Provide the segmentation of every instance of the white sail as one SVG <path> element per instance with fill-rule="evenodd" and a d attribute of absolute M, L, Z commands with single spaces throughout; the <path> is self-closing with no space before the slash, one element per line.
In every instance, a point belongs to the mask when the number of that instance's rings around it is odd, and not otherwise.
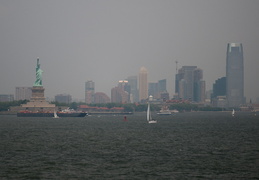
<path fill-rule="evenodd" d="M 235 114 L 235 110 L 233 108 L 232 115 L 233 117 Z"/>
<path fill-rule="evenodd" d="M 54 109 L 54 118 L 59 118 L 59 117 Z"/>
<path fill-rule="evenodd" d="M 150 104 L 148 102 L 147 115 L 147 121 L 151 120 L 150 117 Z"/>
<path fill-rule="evenodd" d="M 148 123 L 157 123 L 157 121 L 152 119 L 150 109 L 150 105 L 148 102 L 147 115 L 147 119 Z"/>

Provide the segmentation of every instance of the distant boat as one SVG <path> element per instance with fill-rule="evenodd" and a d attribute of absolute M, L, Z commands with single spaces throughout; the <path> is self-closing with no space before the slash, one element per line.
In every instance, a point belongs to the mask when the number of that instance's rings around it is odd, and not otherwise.
<path fill-rule="evenodd" d="M 172 113 L 178 113 L 180 112 L 176 109 L 175 109 L 170 112 Z"/>
<path fill-rule="evenodd" d="M 25 110 L 23 111 L 17 112 L 17 117 L 54 117 L 55 115 L 55 113 L 47 111 L 34 111 L 36 112 L 32 111 Z M 60 117 L 84 117 L 88 115 L 88 113 L 79 111 L 76 111 L 72 109 L 67 109 L 60 111 L 56 112 L 57 116 Z"/>
<path fill-rule="evenodd" d="M 235 110 L 233 108 L 232 115 L 233 117 L 235 114 Z"/>
<path fill-rule="evenodd" d="M 54 117 L 52 118 L 59 118 L 59 117 L 56 112 L 56 110 L 54 110 Z"/>
<path fill-rule="evenodd" d="M 80 111 L 76 111 L 73 109 L 72 109 L 69 108 L 65 109 L 61 111 L 57 112 L 57 115 L 60 117 L 83 117 L 88 116 L 88 113 Z"/>
<path fill-rule="evenodd" d="M 150 109 L 150 105 L 148 102 L 147 115 L 147 119 L 148 123 L 157 123 L 157 121 L 153 119 L 152 120 Z"/>
<path fill-rule="evenodd" d="M 162 106 L 162 107 L 159 113 L 156 114 L 160 115 L 171 115 L 172 114 L 168 107 L 166 106 Z"/>

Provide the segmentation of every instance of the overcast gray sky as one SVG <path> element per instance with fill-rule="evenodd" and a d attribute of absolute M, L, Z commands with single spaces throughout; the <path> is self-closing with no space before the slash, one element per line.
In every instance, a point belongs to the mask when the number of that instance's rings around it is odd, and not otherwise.
<path fill-rule="evenodd" d="M 40 57 L 41 68 L 43 72 L 43 85 L 45 89 L 45 96 L 52 98 L 57 94 L 64 93 L 71 94 L 73 98 L 84 99 L 84 85 L 87 80 L 94 80 L 96 87 L 96 92 L 105 92 L 109 97 L 111 88 L 117 85 L 118 81 L 133 75 L 137 75 L 141 66 L 145 66 L 149 71 L 148 82 L 154 82 L 166 78 L 168 91 L 171 95 L 174 91 L 175 63 L 177 59 L 179 68 L 185 65 L 194 65 L 204 70 L 204 79 L 206 83 L 206 90 L 212 89 L 212 85 L 217 79 L 226 75 L 226 53 L 227 43 L 232 42 L 243 43 L 245 71 L 245 95 L 247 99 L 259 97 L 259 60 L 258 56 L 259 48 L 259 0 L 253 0 L 127 0 L 12 0 L 0 0 L 0 94 L 15 94 L 15 87 L 22 86 L 32 86 L 35 80 L 35 74 L 36 58 Z"/>

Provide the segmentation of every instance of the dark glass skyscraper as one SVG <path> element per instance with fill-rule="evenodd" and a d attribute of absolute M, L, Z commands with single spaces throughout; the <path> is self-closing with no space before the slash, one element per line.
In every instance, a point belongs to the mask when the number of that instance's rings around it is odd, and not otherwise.
<path fill-rule="evenodd" d="M 245 99 L 244 96 L 244 71 L 243 52 L 243 48 L 241 43 L 229 43 L 227 47 L 226 68 L 226 93 L 227 97 L 228 107 L 238 107 L 243 104 Z"/>
<path fill-rule="evenodd" d="M 159 80 L 158 83 L 158 89 L 159 93 L 166 92 L 167 92 L 166 85 L 166 79 L 161 79 L 163 80 Z"/>
<path fill-rule="evenodd" d="M 204 102 L 205 100 L 205 81 L 201 80 L 203 79 L 203 73 L 202 69 L 198 68 L 196 67 L 198 66 L 183 66 L 182 68 L 178 70 L 178 74 L 176 74 L 175 85 L 175 91 L 178 95 L 178 98 L 186 100 L 189 100 L 197 102 Z"/>
<path fill-rule="evenodd" d="M 226 77 L 221 77 L 223 78 L 219 78 L 218 81 L 217 79 L 213 85 L 213 93 L 211 97 L 214 98 L 216 98 L 218 96 L 226 96 Z"/>

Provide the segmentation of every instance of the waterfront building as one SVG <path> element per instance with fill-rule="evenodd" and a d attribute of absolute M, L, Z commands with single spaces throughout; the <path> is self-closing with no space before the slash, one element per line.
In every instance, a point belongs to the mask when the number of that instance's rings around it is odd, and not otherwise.
<path fill-rule="evenodd" d="M 145 67 L 141 67 L 140 69 L 139 76 L 139 101 L 146 100 L 148 97 L 148 72 L 146 68 Z"/>
<path fill-rule="evenodd" d="M 212 99 L 211 104 L 213 107 L 226 108 L 227 103 L 226 96 L 216 96 L 216 97 Z"/>
<path fill-rule="evenodd" d="M 151 96 L 152 96 L 152 98 L 158 99 L 159 98 L 158 83 L 156 82 L 152 82 L 148 83 L 148 95 Z"/>
<path fill-rule="evenodd" d="M 217 79 L 213 85 L 213 91 L 211 97 L 212 98 L 216 98 L 218 96 L 226 96 L 226 77 L 222 77 L 222 78 Z"/>
<path fill-rule="evenodd" d="M 0 102 L 10 102 L 14 101 L 14 95 L 12 94 L 0 94 Z"/>
<path fill-rule="evenodd" d="M 90 81 L 85 82 L 85 103 L 90 104 L 95 102 L 94 100 L 95 88 L 95 84 L 92 80 L 88 80 Z"/>
<path fill-rule="evenodd" d="M 68 104 L 71 103 L 72 99 L 71 95 L 67 94 L 59 94 L 55 96 L 55 102 Z"/>
<path fill-rule="evenodd" d="M 188 100 L 198 102 L 204 102 L 205 100 L 205 81 L 201 79 L 203 79 L 203 73 L 202 69 L 198 68 L 196 67 L 198 66 L 183 66 L 182 68 L 178 70 L 178 74 L 176 74 L 175 83 L 175 91 L 177 95 L 178 93 L 178 98 L 184 100 Z"/>
<path fill-rule="evenodd" d="M 165 94 L 168 94 L 166 88 L 166 79 L 162 79 L 164 80 L 159 80 L 158 82 L 154 82 L 148 83 L 148 93 L 150 97 L 150 94 L 153 98 L 158 99 L 163 99 L 162 96 L 164 97 Z M 166 96 L 167 98 L 167 95 Z"/>
<path fill-rule="evenodd" d="M 199 68 L 196 68 L 193 73 L 194 79 L 193 96 L 193 100 L 196 102 L 203 102 L 201 103 L 205 102 L 206 96 L 205 89 L 206 89 L 205 85 L 205 81 L 203 79 L 203 70 Z"/>
<path fill-rule="evenodd" d="M 111 89 L 111 102 L 122 103 L 129 103 L 130 101 L 130 94 L 131 90 L 130 85 L 129 85 L 127 80 L 121 80 L 118 82 L 118 86 L 115 87 Z"/>
<path fill-rule="evenodd" d="M 159 80 L 158 83 L 158 92 L 161 93 L 167 92 L 167 87 L 166 89 L 167 86 L 166 79 L 161 79 L 163 80 Z"/>
<path fill-rule="evenodd" d="M 15 100 L 30 100 L 32 96 L 32 87 L 16 87 L 15 90 Z"/>
<path fill-rule="evenodd" d="M 227 101 L 228 107 L 238 107 L 243 104 L 245 103 L 244 90 L 244 64 L 243 51 L 243 47 L 241 43 L 230 43 L 227 45 L 226 64 L 226 91 Z"/>
<path fill-rule="evenodd" d="M 175 76 L 177 76 L 176 81 L 178 82 L 176 82 L 178 90 L 178 91 L 175 92 L 178 93 L 180 99 L 189 100 L 193 100 L 193 71 L 198 67 L 196 66 L 183 66 L 182 68 L 178 70 L 178 74 Z"/>
<path fill-rule="evenodd" d="M 130 94 L 131 92 L 131 88 L 127 80 L 120 80 L 118 83 L 118 87 L 122 89 Z"/>
<path fill-rule="evenodd" d="M 96 92 L 94 95 L 95 104 L 96 103 L 109 103 L 111 100 L 110 99 L 105 93 L 101 92 Z"/>
<path fill-rule="evenodd" d="M 165 101 L 170 99 L 169 94 L 168 92 L 161 92 L 160 95 L 160 99 L 164 101 Z"/>
<path fill-rule="evenodd" d="M 120 103 L 128 103 L 128 101 L 129 93 L 125 91 L 125 90 L 120 87 L 115 87 L 111 89 L 111 102 Z"/>
<path fill-rule="evenodd" d="M 133 102 L 131 96 L 131 87 L 128 82 L 127 80 L 120 80 L 118 84 L 118 87 L 127 92 L 128 94 L 127 102 Z"/>
<path fill-rule="evenodd" d="M 130 95 L 131 102 L 138 102 L 139 98 L 138 91 L 138 77 L 136 76 L 131 76 L 126 79 L 127 80 L 130 87 L 131 92 Z"/>

